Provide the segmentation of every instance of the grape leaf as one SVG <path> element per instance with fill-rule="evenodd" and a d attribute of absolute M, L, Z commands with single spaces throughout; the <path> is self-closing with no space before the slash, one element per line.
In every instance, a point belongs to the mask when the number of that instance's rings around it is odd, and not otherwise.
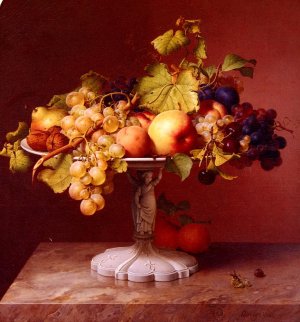
<path fill-rule="evenodd" d="M 202 60 L 207 58 L 206 50 L 206 46 L 205 42 L 203 38 L 199 38 L 196 47 L 194 49 L 194 54 L 195 56 L 198 60 L 198 65 L 201 65 L 202 61 Z"/>
<path fill-rule="evenodd" d="M 181 215 L 178 218 L 179 221 L 181 226 L 183 226 L 194 222 L 193 218 L 185 214 Z"/>
<path fill-rule="evenodd" d="M 189 176 L 193 163 L 190 157 L 185 154 L 181 153 L 176 153 L 173 157 L 169 157 L 166 159 L 166 163 L 165 167 L 168 172 L 171 172 L 176 174 L 180 177 L 182 181 L 186 179 Z"/>
<path fill-rule="evenodd" d="M 209 78 L 209 79 L 215 74 L 217 70 L 216 66 L 212 65 L 210 66 L 204 67 L 203 69 L 206 73 Z"/>
<path fill-rule="evenodd" d="M 199 28 L 200 23 L 200 19 L 196 19 L 198 20 L 185 20 L 182 27 L 183 27 L 184 30 L 190 33 L 194 33 L 192 34 L 198 33 L 199 35 L 200 31 L 200 26 Z"/>
<path fill-rule="evenodd" d="M 237 176 L 233 176 L 225 173 L 218 168 L 216 168 L 216 169 L 218 173 L 223 179 L 228 180 L 233 180 L 237 178 Z"/>
<path fill-rule="evenodd" d="M 103 86 L 106 81 L 106 78 L 103 76 L 93 71 L 89 71 L 89 72 L 81 76 L 80 79 L 82 82 L 82 87 L 86 87 L 90 89 L 92 91 L 96 93 L 99 93 L 101 90 Z"/>
<path fill-rule="evenodd" d="M 254 66 L 256 65 L 256 60 L 253 59 L 247 60 L 237 55 L 233 54 L 228 54 L 224 59 L 224 61 L 222 65 L 222 71 L 239 70 L 243 76 L 253 77 L 253 67 L 250 67 L 250 71 L 248 68 L 246 70 L 244 69 L 247 63 L 248 63 Z M 251 71 L 252 68 L 252 73 Z"/>
<path fill-rule="evenodd" d="M 200 159 L 198 160 L 202 161 L 204 157 L 206 152 L 206 148 L 202 148 L 204 149 L 197 149 L 190 151 L 190 152 L 195 159 Z"/>
<path fill-rule="evenodd" d="M 191 69 L 180 71 L 174 83 L 174 80 L 168 70 L 166 65 L 161 63 L 152 65 L 148 65 L 146 70 L 149 76 L 145 76 L 140 79 L 137 85 L 136 90 L 140 98 L 140 105 L 150 110 L 155 113 L 160 113 L 167 110 L 182 110 L 187 113 L 198 110 L 198 99 L 197 90 L 200 82 L 193 76 L 193 72 Z"/>
<path fill-rule="evenodd" d="M 237 155 L 235 154 L 226 154 L 214 144 L 213 149 L 213 154 L 215 158 L 215 159 L 214 163 L 216 167 L 223 165 L 225 163 L 231 159 L 235 156 Z"/>
<path fill-rule="evenodd" d="M 72 156 L 68 154 L 60 154 L 44 162 L 44 166 L 48 168 L 41 171 L 38 175 L 38 180 L 42 181 L 47 185 L 56 193 L 61 193 L 66 190 L 69 186 L 72 178 L 69 173 L 69 169 L 72 163 Z"/>
<path fill-rule="evenodd" d="M 20 122 L 19 121 L 17 130 L 10 132 L 6 134 L 6 139 L 9 143 L 13 143 L 20 139 L 22 139 L 28 135 L 29 131 L 28 125 L 24 122 Z"/>
<path fill-rule="evenodd" d="M 66 98 L 68 94 L 67 92 L 66 94 L 54 95 L 48 103 L 47 106 L 52 106 L 58 108 L 62 108 L 67 110 L 69 109 L 67 105 L 66 104 Z"/>
<path fill-rule="evenodd" d="M 14 151 L 10 154 L 9 170 L 10 169 L 13 173 L 17 172 L 21 172 L 23 173 L 27 171 L 32 164 L 32 162 L 29 156 L 26 152 L 21 149 Z"/>
<path fill-rule="evenodd" d="M 189 44 L 189 38 L 187 37 L 186 36 L 182 30 L 177 30 L 174 35 L 174 29 L 173 31 L 172 29 L 159 36 L 151 42 L 151 43 L 158 52 L 159 54 L 163 55 L 167 55 L 173 52 L 174 52 L 180 48 Z"/>
<path fill-rule="evenodd" d="M 239 68 L 239 71 L 243 76 L 253 78 L 254 68 L 250 66 L 249 67 L 245 67 Z"/>

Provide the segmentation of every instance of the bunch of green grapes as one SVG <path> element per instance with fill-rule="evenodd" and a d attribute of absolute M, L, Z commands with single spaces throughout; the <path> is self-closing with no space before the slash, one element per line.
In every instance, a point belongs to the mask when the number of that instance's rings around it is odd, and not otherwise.
<path fill-rule="evenodd" d="M 127 165 L 123 158 L 125 154 L 125 150 L 123 146 L 115 142 L 115 135 L 120 129 L 126 125 L 127 114 L 129 113 L 127 101 L 121 100 L 110 106 L 105 106 L 101 97 L 97 98 L 96 94 L 83 87 L 79 91 L 69 93 L 66 98 L 66 103 L 70 109 L 69 114 L 62 119 L 61 124 L 62 130 L 67 137 L 71 140 L 78 138 L 84 138 L 84 140 L 73 152 L 74 160 L 70 168 L 70 174 L 72 177 L 72 182 L 69 188 L 69 195 L 76 200 L 81 200 L 80 207 L 82 214 L 89 216 L 104 208 L 105 204 L 105 200 L 103 196 L 112 192 L 114 188 L 113 179 L 115 173 L 126 171 Z M 97 124 L 98 129 L 94 131 L 90 137 L 86 137 L 86 133 Z"/>

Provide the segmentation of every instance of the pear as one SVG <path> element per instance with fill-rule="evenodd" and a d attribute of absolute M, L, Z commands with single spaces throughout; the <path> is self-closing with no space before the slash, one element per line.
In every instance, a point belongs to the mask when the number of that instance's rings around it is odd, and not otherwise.
<path fill-rule="evenodd" d="M 33 131 L 39 130 L 40 131 L 47 131 L 50 127 L 55 126 L 60 126 L 60 125 L 62 118 L 68 115 L 67 111 L 63 109 L 59 108 L 50 108 L 44 107 L 40 106 L 42 107 L 37 107 L 33 110 L 32 114 L 32 118 L 30 130 Z"/>

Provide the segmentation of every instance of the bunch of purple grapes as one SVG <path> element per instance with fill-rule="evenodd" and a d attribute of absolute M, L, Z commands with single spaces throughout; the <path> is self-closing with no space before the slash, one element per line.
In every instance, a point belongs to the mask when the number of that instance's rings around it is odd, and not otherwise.
<path fill-rule="evenodd" d="M 121 76 L 116 79 L 112 81 L 111 81 L 107 84 L 107 88 L 105 92 L 105 94 L 114 93 L 123 93 L 129 95 L 132 91 L 136 83 L 137 83 L 136 78 L 133 77 L 128 79 L 125 77 Z M 126 99 L 125 98 L 125 96 L 121 94 L 113 94 L 110 96 L 106 97 L 105 102 L 106 106 L 112 104 L 117 101 Z"/>
<path fill-rule="evenodd" d="M 284 148 L 287 144 L 286 140 L 283 136 L 279 136 L 274 132 L 276 127 L 276 121 L 275 121 L 277 114 L 274 109 L 261 109 L 254 110 L 252 105 L 249 103 L 241 103 L 243 104 L 232 105 L 231 112 L 235 119 L 235 121 L 241 125 L 241 136 L 249 135 L 251 139 L 248 151 L 246 153 L 247 158 L 252 161 L 259 160 L 261 167 L 265 170 L 270 170 L 277 166 L 281 165 L 282 161 L 280 150 Z"/>

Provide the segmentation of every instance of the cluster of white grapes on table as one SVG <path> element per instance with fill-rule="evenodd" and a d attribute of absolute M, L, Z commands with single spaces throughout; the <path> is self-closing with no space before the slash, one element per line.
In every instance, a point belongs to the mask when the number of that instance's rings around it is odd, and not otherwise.
<path fill-rule="evenodd" d="M 127 165 L 123 158 L 125 154 L 125 150 L 123 146 L 116 143 L 115 136 L 119 129 L 126 125 L 127 115 L 129 112 L 129 105 L 126 99 L 118 101 L 108 107 L 104 105 L 103 97 L 97 98 L 95 93 L 84 87 L 78 91 L 69 93 L 66 98 L 66 103 L 70 109 L 69 114 L 62 119 L 61 124 L 62 131 L 71 141 L 80 138 L 84 138 L 83 142 L 73 151 L 73 162 L 70 168 L 70 173 L 72 180 L 69 190 L 69 194 L 72 199 L 80 200 L 80 209 L 83 215 L 92 215 L 97 211 L 103 209 L 105 205 L 105 200 L 103 196 L 111 193 L 114 189 L 113 177 L 115 173 L 126 171 Z M 92 134 L 86 137 L 86 135 L 93 128 Z"/>

